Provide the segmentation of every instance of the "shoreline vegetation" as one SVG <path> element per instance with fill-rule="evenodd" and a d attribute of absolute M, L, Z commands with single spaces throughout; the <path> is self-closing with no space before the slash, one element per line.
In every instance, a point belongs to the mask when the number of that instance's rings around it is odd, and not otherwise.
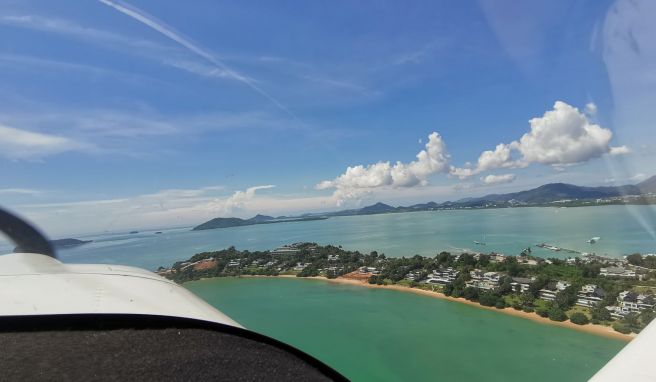
<path fill-rule="evenodd" d="M 567 328 L 590 334 L 616 339 L 628 342 L 637 336 L 635 333 L 625 334 L 614 331 L 611 327 L 598 324 L 578 325 L 568 321 L 553 321 L 548 318 L 539 316 L 535 313 L 530 313 L 509 308 L 499 309 L 495 307 L 484 306 L 478 303 L 461 298 L 447 296 L 440 292 L 408 287 L 400 285 L 385 285 L 369 284 L 366 282 L 352 279 L 342 278 L 331 279 L 321 276 L 315 276 L 313 277 L 303 277 L 302 280 L 312 280 L 336 284 L 379 289 L 392 290 L 407 293 L 412 293 L 424 296 L 455 302 L 486 310 L 493 311 L 533 321 L 533 322 Z M 274 276 L 252 275 L 244 275 L 236 277 L 249 278 L 288 278 L 299 279 L 294 275 L 282 275 Z"/>
<path fill-rule="evenodd" d="M 587 254 L 582 257 L 565 260 L 532 256 L 530 246 L 516 256 L 493 253 L 464 253 L 455 255 L 444 251 L 432 257 L 419 256 L 390 258 L 375 251 L 365 254 L 330 245 L 325 246 L 304 242 L 284 246 L 268 251 L 240 251 L 232 247 L 219 251 L 198 253 L 187 260 L 174 263 L 170 268 L 160 267 L 157 273 L 180 284 L 190 281 L 218 277 L 291 277 L 325 281 L 338 284 L 402 291 L 466 304 L 484 309 L 497 311 L 541 323 L 574 329 L 592 334 L 629 341 L 656 317 L 656 256 L 628 255 L 624 259 L 610 258 Z"/>

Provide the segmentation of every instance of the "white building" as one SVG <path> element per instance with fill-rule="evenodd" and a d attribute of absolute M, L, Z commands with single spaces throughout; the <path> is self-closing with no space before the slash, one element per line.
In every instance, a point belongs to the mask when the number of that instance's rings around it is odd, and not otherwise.
<path fill-rule="evenodd" d="M 576 305 L 587 307 L 593 307 L 599 304 L 603 299 L 605 292 L 599 287 L 593 284 L 588 284 L 583 286 L 577 295 Z"/>
<path fill-rule="evenodd" d="M 483 272 L 479 270 L 470 271 L 471 280 L 466 283 L 467 286 L 476 288 L 484 290 L 492 290 L 498 287 L 500 279 L 502 276 L 502 274 L 498 272 Z"/>
<path fill-rule="evenodd" d="M 514 292 L 518 286 L 520 289 L 520 293 L 522 293 L 528 291 L 530 287 L 530 284 L 535 281 L 535 277 L 532 278 L 514 277 L 512 279 L 511 285 L 513 289 Z"/>
<path fill-rule="evenodd" d="M 381 272 L 374 267 L 363 266 L 359 268 L 359 272 L 362 273 L 372 273 L 373 275 L 377 275 Z"/>
<path fill-rule="evenodd" d="M 557 281 L 553 286 L 549 286 L 539 291 L 539 297 L 544 300 L 553 301 L 558 293 L 562 291 L 572 285 L 568 282 L 564 281 Z"/>
<path fill-rule="evenodd" d="M 454 282 L 458 276 L 459 272 L 453 268 L 450 267 L 442 270 L 435 270 L 430 274 L 425 282 L 431 284 L 445 284 Z"/>
<path fill-rule="evenodd" d="M 300 262 L 296 264 L 296 265 L 293 269 L 296 271 L 301 271 L 307 267 L 307 264 L 303 263 L 304 262 Z"/>
<path fill-rule="evenodd" d="M 635 278 L 637 273 L 633 270 L 621 267 L 609 267 L 605 268 L 600 268 L 600 276 L 618 277 Z"/>

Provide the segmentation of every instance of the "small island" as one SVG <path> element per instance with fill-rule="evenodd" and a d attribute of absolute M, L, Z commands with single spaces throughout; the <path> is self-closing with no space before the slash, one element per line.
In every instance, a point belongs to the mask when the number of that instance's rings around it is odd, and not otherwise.
<path fill-rule="evenodd" d="M 193 228 L 192 230 L 203 230 L 234 227 L 262 224 L 287 223 L 292 222 L 298 222 L 320 220 L 324 220 L 328 217 L 317 216 L 295 217 L 291 218 L 283 217 L 276 218 L 269 216 L 259 214 L 249 219 L 244 219 L 231 217 L 227 218 L 215 218 L 208 221 Z"/>
<path fill-rule="evenodd" d="M 71 238 L 66 238 L 62 239 L 59 239 L 50 241 L 51 245 L 55 248 L 70 248 L 90 243 L 94 240 L 82 240 Z"/>
<path fill-rule="evenodd" d="M 71 238 L 66 238 L 62 239 L 58 239 L 49 241 L 53 248 L 58 249 L 62 249 L 71 248 L 83 245 L 91 242 L 94 240 L 82 240 Z M 14 253 L 23 251 L 19 247 L 14 247 Z"/>
<path fill-rule="evenodd" d="M 272 276 L 283 277 L 318 278 L 334 282 L 407 291 L 469 304 L 499 311 L 542 322 L 579 329 L 595 334 L 630 339 L 656 317 L 656 256 L 636 254 L 628 255 L 624 259 L 603 257 L 591 254 L 565 260 L 553 258 L 545 259 L 531 255 L 531 247 L 515 257 L 494 253 L 471 253 L 453 254 L 443 251 L 433 257 L 420 256 L 389 258 L 375 251 L 365 254 L 330 245 L 322 246 L 312 243 L 295 243 L 267 251 L 240 251 L 232 247 L 220 251 L 199 253 L 184 261 L 177 262 L 169 268 L 159 267 L 157 273 L 178 283 L 213 277 Z"/>

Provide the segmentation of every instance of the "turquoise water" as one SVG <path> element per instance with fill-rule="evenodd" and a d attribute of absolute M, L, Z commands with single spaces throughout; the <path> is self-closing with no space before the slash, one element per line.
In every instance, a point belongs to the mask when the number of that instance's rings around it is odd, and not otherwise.
<path fill-rule="evenodd" d="M 215 279 L 188 283 L 187 287 L 247 327 L 295 345 L 319 358 L 355 380 L 401 380 L 494 381 L 517 380 L 546 381 L 574 381 L 587 379 L 623 346 L 622 342 L 555 327 L 447 301 L 400 292 L 328 284 L 317 281 L 286 279 Z M 132 235 L 112 234 L 84 237 L 95 242 L 59 252 L 64 262 L 124 264 L 152 269 L 188 258 L 198 252 L 216 250 L 233 245 L 240 249 L 263 250 L 298 241 L 312 241 L 365 251 L 377 250 L 391 256 L 432 255 L 442 250 L 476 250 L 515 254 L 528 246 L 543 242 L 578 250 L 616 256 L 634 252 L 656 253 L 653 228 L 656 224 L 656 214 L 651 206 L 607 206 L 586 208 L 530 208 L 444 211 L 331 218 L 327 220 L 250 226 L 191 232 L 189 228 L 164 230 L 160 236 L 149 230 Z M 561 257 L 568 255 L 534 248 L 535 255 Z M 591 246 L 585 240 L 600 235 L 602 240 Z M 487 242 L 487 246 L 474 246 L 474 240 Z M 0 251 L 11 251 L 6 244 Z"/>
<path fill-rule="evenodd" d="M 62 259 L 68 262 L 90 262 L 133 265 L 153 270 L 160 265 L 167 266 L 178 260 L 186 259 L 198 252 L 216 250 L 233 245 L 240 249 L 263 250 L 298 241 L 313 241 L 323 244 L 342 245 L 346 248 L 363 251 L 376 250 L 390 256 L 433 255 L 443 250 L 452 251 L 467 249 L 485 252 L 495 251 L 514 255 L 528 246 L 543 242 L 582 251 L 619 256 L 633 252 L 656 253 L 656 240 L 653 235 L 653 229 L 656 225 L 656 214 L 652 206 L 604 206 L 581 208 L 528 208 L 444 211 L 341 217 L 315 221 L 260 225 L 200 231 L 186 229 L 164 230 L 162 235 L 154 235 L 153 231 L 132 235 L 122 234 L 91 236 L 93 243 L 59 252 Z M 534 254 L 541 256 L 563 257 L 568 255 L 534 248 Z M 601 240 L 593 245 L 585 242 L 593 236 L 601 236 Z M 474 240 L 487 242 L 485 246 L 474 245 Z"/>
<path fill-rule="evenodd" d="M 246 279 L 223 278 L 189 282 L 185 286 L 248 328 L 287 342 L 317 357 L 355 381 L 536 381 L 584 381 L 590 377 L 624 346 L 624 342 L 533 322 L 528 320 L 452 302 L 402 292 L 331 284 L 323 281 L 311 280 L 250 278 Z"/>

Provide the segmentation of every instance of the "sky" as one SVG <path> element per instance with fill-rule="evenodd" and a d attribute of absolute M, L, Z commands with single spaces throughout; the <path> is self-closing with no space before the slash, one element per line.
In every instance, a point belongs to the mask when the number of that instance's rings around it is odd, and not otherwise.
<path fill-rule="evenodd" d="M 655 174 L 653 128 L 656 81 L 655 2 L 647 1 L 447 1 L 345 1 L 313 2 L 197 1 L 188 4 L 175 1 L 8 1 L 0 3 L 0 205 L 30 220 L 52 236 L 155 227 L 194 225 L 217 216 L 289 215 L 362 206 L 378 201 L 400 205 L 520 190 L 551 182 L 599 185 L 635 183 Z"/>

